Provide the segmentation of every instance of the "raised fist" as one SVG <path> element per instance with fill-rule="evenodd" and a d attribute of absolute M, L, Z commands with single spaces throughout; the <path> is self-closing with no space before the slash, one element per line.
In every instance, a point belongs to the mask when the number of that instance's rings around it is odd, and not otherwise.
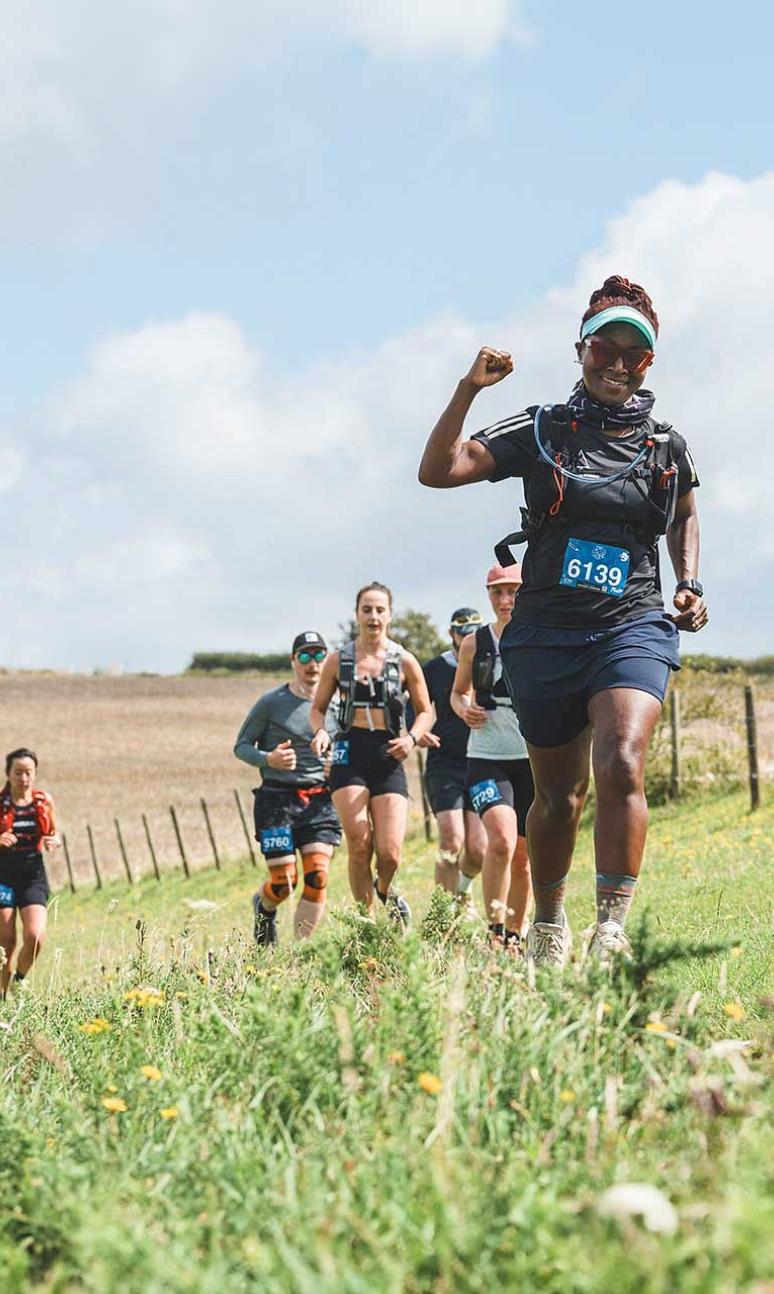
<path fill-rule="evenodd" d="M 464 379 L 478 389 L 494 385 L 505 378 L 513 371 L 514 365 L 510 352 L 496 350 L 490 347 L 482 347 L 468 373 Z"/>

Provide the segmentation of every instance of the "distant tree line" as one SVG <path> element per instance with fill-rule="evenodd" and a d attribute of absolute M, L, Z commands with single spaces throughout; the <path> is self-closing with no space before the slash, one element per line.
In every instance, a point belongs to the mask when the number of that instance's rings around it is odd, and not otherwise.
<path fill-rule="evenodd" d="M 226 651 L 196 652 L 186 672 L 229 673 L 252 671 L 276 673 L 285 673 L 290 667 L 290 652 L 257 653 Z M 390 629 L 390 637 L 412 652 L 422 662 L 439 654 L 449 646 L 449 642 L 441 635 L 428 614 L 410 609 L 395 616 Z M 353 620 L 339 626 L 340 636 L 332 646 L 337 647 L 357 634 L 357 626 Z"/>
<path fill-rule="evenodd" d="M 196 652 L 186 672 L 223 673 L 243 672 L 286 673 L 290 667 L 290 656 L 288 652 L 257 653 L 225 651 Z M 449 646 L 449 642 L 439 631 L 427 613 L 410 609 L 395 616 L 389 635 L 423 662 L 439 654 Z M 746 675 L 774 676 L 774 655 L 745 660 L 740 658 L 697 654 L 688 654 L 681 659 L 685 669 L 720 675 L 739 673 Z M 333 646 L 337 647 L 356 635 L 357 627 L 354 619 L 339 625 L 340 636 Z"/>

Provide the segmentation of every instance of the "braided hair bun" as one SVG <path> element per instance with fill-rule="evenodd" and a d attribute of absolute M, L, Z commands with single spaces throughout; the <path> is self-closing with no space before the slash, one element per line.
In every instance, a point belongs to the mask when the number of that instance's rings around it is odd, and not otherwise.
<path fill-rule="evenodd" d="M 612 306 L 625 305 L 630 306 L 637 310 L 651 322 L 657 336 L 659 329 L 659 321 L 651 300 L 647 292 L 639 285 L 619 275 L 612 275 L 605 280 L 602 286 L 591 294 L 589 305 L 582 318 L 582 324 L 595 315 Z"/>

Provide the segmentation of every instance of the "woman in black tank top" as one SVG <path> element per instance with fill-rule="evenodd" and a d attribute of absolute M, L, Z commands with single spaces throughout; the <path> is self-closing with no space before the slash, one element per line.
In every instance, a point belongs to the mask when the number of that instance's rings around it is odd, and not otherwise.
<path fill-rule="evenodd" d="M 408 788 L 403 763 L 433 723 L 425 678 L 415 657 L 389 640 L 388 632 L 392 614 L 392 594 L 384 584 L 374 583 L 361 588 L 356 597 L 357 639 L 327 656 L 312 703 L 310 720 L 314 733 L 312 748 L 321 759 L 332 744 L 324 725 L 326 713 L 338 686 L 341 694 L 338 737 L 332 745 L 331 793 L 347 842 L 349 879 L 353 897 L 370 912 L 376 895 L 390 918 L 407 927 L 412 916 L 406 900 L 394 890 L 393 881 L 399 867 L 406 829 Z M 405 730 L 403 692 L 407 689 L 415 715 L 410 730 Z M 376 877 L 371 871 L 373 854 L 376 859 Z"/>
<path fill-rule="evenodd" d="M 16 920 L 18 911 L 22 928 L 22 944 L 17 957 L 14 979 L 21 982 L 33 966 L 45 939 L 49 890 L 41 846 L 48 852 L 59 847 L 60 841 L 56 829 L 53 801 L 46 793 L 35 789 L 37 758 L 33 751 L 21 747 L 7 755 L 5 767 L 8 781 L 0 793 L 0 947 L 4 953 L 0 989 L 5 996 L 12 974 L 12 958 L 17 945 Z"/>

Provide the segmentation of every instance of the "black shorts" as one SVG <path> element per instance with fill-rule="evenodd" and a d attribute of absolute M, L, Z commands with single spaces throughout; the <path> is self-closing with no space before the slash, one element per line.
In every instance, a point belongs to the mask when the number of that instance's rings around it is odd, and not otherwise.
<path fill-rule="evenodd" d="M 425 770 L 425 788 L 433 814 L 437 816 L 440 812 L 454 810 L 474 811 L 467 789 L 467 759 L 456 760 L 437 756 L 428 761 Z"/>
<path fill-rule="evenodd" d="M 526 836 L 526 816 L 534 797 L 534 785 L 529 760 L 493 760 L 481 758 L 467 760 L 467 784 L 471 800 L 480 817 L 493 805 L 505 804 L 514 809 L 517 819 L 518 836 Z"/>
<path fill-rule="evenodd" d="M 8 860 L 0 861 L 0 908 L 12 907 L 18 909 L 34 905 L 46 906 L 50 895 L 50 888 L 42 856 L 39 852 L 34 860 L 15 863 Z"/>
<path fill-rule="evenodd" d="M 337 846 L 341 839 L 341 827 L 327 787 L 307 797 L 290 787 L 265 785 L 254 789 L 254 808 L 255 838 L 259 842 L 263 856 L 268 860 L 289 855 L 306 844 L 321 843 Z"/>
<path fill-rule="evenodd" d="M 386 755 L 386 746 L 392 738 L 386 731 L 373 731 L 353 728 L 346 734 L 339 734 L 333 744 L 333 762 L 328 783 L 332 792 L 347 786 L 362 786 L 368 789 L 372 798 L 386 794 L 398 794 L 408 798 L 408 786 L 405 771 L 401 762 Z"/>
<path fill-rule="evenodd" d="M 600 630 L 569 630 L 510 623 L 505 644 L 501 648 L 503 671 L 524 739 L 535 747 L 556 747 L 569 743 L 589 725 L 588 705 L 594 694 L 614 687 L 644 691 L 663 703 L 670 671 L 679 669 L 679 635 L 673 621 L 662 612 L 650 612 L 635 620 Z"/>

